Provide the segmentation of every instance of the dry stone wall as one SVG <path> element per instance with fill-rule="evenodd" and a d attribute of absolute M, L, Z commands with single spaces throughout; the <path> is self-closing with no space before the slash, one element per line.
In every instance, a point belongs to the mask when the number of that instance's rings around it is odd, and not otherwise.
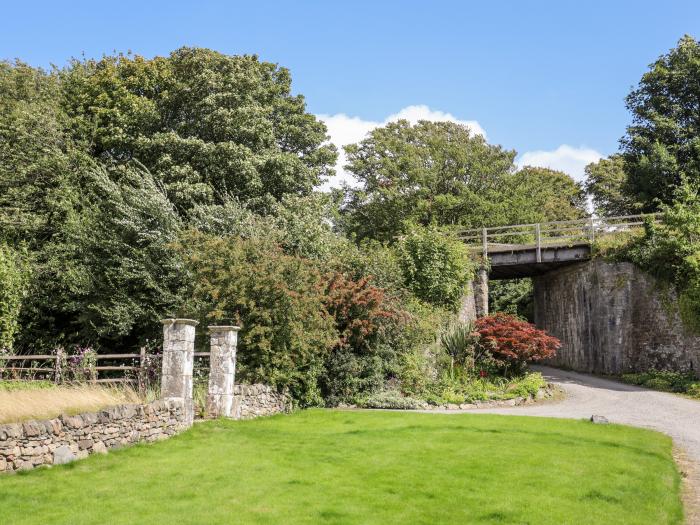
<path fill-rule="evenodd" d="M 677 297 L 673 288 L 660 282 L 630 263 L 608 263 L 598 258 L 589 262 L 559 269 L 534 278 L 535 321 L 538 327 L 543 328 L 562 341 L 562 346 L 552 364 L 579 371 L 607 374 L 617 374 L 645 371 L 651 369 L 700 372 L 700 337 L 684 327 L 677 308 Z"/>
<path fill-rule="evenodd" d="M 286 393 L 280 393 L 272 387 L 261 384 L 254 384 L 250 385 L 240 384 L 234 385 L 234 392 L 232 416 L 237 419 L 248 419 L 257 417 L 289 412 L 292 408 L 291 397 Z"/>
<path fill-rule="evenodd" d="M 29 469 L 42 465 L 60 464 L 83 458 L 93 453 L 105 453 L 109 450 L 142 441 L 154 441 L 167 438 L 187 428 L 186 417 L 182 401 L 173 400 L 165 401 L 160 400 L 144 405 L 120 405 L 110 407 L 98 412 L 70 416 L 63 415 L 53 419 L 0 425 L 0 472 Z"/>
<path fill-rule="evenodd" d="M 75 415 L 64 415 L 48 420 L 37 420 L 0 425 L 0 473 L 29 469 L 42 465 L 60 464 L 84 458 L 93 453 L 105 453 L 109 450 L 144 441 L 149 442 L 166 439 L 190 427 L 191 423 L 182 399 L 166 399 L 143 405 L 134 404 L 113 406 L 98 412 Z M 233 416 L 238 420 L 289 412 L 292 406 L 291 397 L 265 385 L 234 385 Z"/>

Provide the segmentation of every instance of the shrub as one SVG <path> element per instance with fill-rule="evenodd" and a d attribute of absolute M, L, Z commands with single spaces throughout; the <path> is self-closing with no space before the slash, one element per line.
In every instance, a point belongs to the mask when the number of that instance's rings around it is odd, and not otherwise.
<path fill-rule="evenodd" d="M 426 391 L 427 387 L 437 377 L 438 359 L 443 353 L 440 347 L 438 335 L 448 324 L 453 317 L 452 313 L 442 308 L 423 303 L 414 298 L 401 304 L 407 317 L 401 325 L 396 327 L 391 335 L 391 344 L 403 350 L 399 357 L 399 366 L 395 375 L 400 381 L 402 392 L 414 395 L 419 395 Z"/>
<path fill-rule="evenodd" d="M 473 279 L 475 265 L 470 259 L 468 250 L 462 242 L 452 239 L 435 228 L 416 228 L 399 242 L 398 249 L 400 266 L 403 273 L 405 284 L 417 297 L 431 304 L 456 310 L 466 291 L 466 287 Z"/>
<path fill-rule="evenodd" d="M 386 365 L 393 360 L 395 351 L 382 341 L 386 326 L 400 321 L 401 314 L 390 306 L 383 290 L 372 285 L 367 277 L 355 281 L 340 273 L 335 273 L 328 276 L 325 287 L 323 301 L 329 314 L 333 317 L 339 338 L 333 350 L 326 361 L 322 384 L 326 404 L 333 405 L 345 401 L 362 392 L 370 392 L 380 387 L 386 377 Z"/>
<path fill-rule="evenodd" d="M 425 402 L 409 397 L 405 397 L 396 391 L 386 391 L 373 394 L 368 397 L 358 401 L 358 406 L 365 408 L 384 409 L 402 409 L 407 410 L 425 408 Z"/>
<path fill-rule="evenodd" d="M 500 369 L 506 374 L 510 372 L 523 370 L 527 362 L 553 357 L 561 344 L 558 339 L 537 328 L 532 324 L 508 314 L 499 313 L 494 315 L 481 318 L 476 321 L 476 329 L 481 338 L 481 344 L 486 346 L 496 361 Z"/>
<path fill-rule="evenodd" d="M 661 206 L 662 215 L 659 225 L 650 219 L 646 222 L 643 232 L 618 237 L 615 241 L 599 242 L 596 251 L 607 258 L 616 261 L 629 261 L 658 278 L 675 285 L 678 292 L 678 304 L 680 316 L 685 326 L 696 333 L 700 333 L 700 188 L 685 182 L 676 190 L 675 201 L 671 204 Z"/>
<path fill-rule="evenodd" d="M 475 330 L 473 323 L 458 323 L 453 325 L 441 335 L 441 346 L 450 358 L 450 375 L 453 376 L 455 366 L 470 374 L 482 364 L 488 366 L 485 362 L 490 361 L 490 355 L 485 346 L 480 344 L 480 335 Z"/>
<path fill-rule="evenodd" d="M 339 273 L 335 273 L 329 277 L 327 281 L 323 300 L 327 310 L 334 317 L 339 337 L 338 346 L 352 348 L 358 351 L 367 350 L 383 322 L 396 319 L 398 313 L 388 310 L 385 304 L 385 295 L 383 290 L 371 285 L 369 279 L 363 277 L 356 282 Z"/>
<path fill-rule="evenodd" d="M 506 388 L 506 396 L 521 397 L 527 398 L 536 396 L 540 389 L 546 387 L 547 383 L 541 373 L 537 372 L 527 373 L 523 378 L 509 384 Z"/>
<path fill-rule="evenodd" d="M 625 382 L 656 390 L 690 395 L 694 397 L 700 397 L 700 381 L 693 372 L 682 373 L 669 371 L 655 370 L 650 370 L 646 372 L 638 373 L 623 374 L 621 379 Z"/>
<path fill-rule="evenodd" d="M 297 402 L 304 406 L 323 403 L 317 385 L 325 358 L 338 340 L 333 318 L 328 314 L 324 302 L 324 289 L 322 275 L 314 264 L 305 259 L 284 254 L 280 247 L 263 239 L 222 238 L 209 236 L 196 232 L 189 232 L 176 247 L 183 255 L 193 280 L 192 303 L 187 308 L 206 322 L 233 322 L 242 324 L 240 339 L 239 368 L 240 377 L 253 382 L 265 382 L 281 388 L 287 387 Z"/>
<path fill-rule="evenodd" d="M 494 400 L 505 400 L 519 397 L 526 398 L 535 396 L 540 389 L 546 386 L 546 382 L 540 373 L 528 373 L 512 378 L 493 376 L 462 378 L 455 380 L 445 374 L 429 388 L 424 397 L 432 404 L 443 404 L 448 403 L 459 404 L 467 402 Z"/>
<path fill-rule="evenodd" d="M 96 369 L 97 363 L 97 352 L 92 348 L 88 346 L 77 346 L 67 358 L 66 363 L 66 376 L 68 380 L 80 382 L 96 379 L 97 373 Z"/>
<path fill-rule="evenodd" d="M 12 348 L 15 336 L 19 327 L 18 319 L 21 307 L 28 283 L 28 276 L 29 272 L 28 265 L 22 256 L 16 251 L 5 245 L 0 244 L 0 352 L 4 349 L 9 352 Z"/>
<path fill-rule="evenodd" d="M 695 382 L 690 385 L 685 393 L 693 397 L 700 399 L 700 382 Z"/>

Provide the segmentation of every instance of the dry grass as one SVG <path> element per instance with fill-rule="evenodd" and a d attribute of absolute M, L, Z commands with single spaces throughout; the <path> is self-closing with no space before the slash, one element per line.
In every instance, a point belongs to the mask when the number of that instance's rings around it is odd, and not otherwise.
<path fill-rule="evenodd" d="M 50 388 L 6 390 L 0 389 L 0 423 L 16 422 L 33 419 L 46 419 L 55 417 L 61 414 L 74 414 L 99 410 L 105 407 L 119 404 L 139 402 L 139 397 L 132 389 L 108 387 L 93 385 L 77 385 L 75 386 L 58 386 Z"/>
<path fill-rule="evenodd" d="M 682 497 L 684 502 L 686 525 L 700 525 L 700 469 L 684 450 L 678 448 L 674 448 L 674 458 L 679 468 L 683 484 Z"/>

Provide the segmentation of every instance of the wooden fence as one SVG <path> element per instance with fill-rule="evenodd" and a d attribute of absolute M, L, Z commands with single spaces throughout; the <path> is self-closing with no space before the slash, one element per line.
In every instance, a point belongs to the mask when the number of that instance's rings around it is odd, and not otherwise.
<path fill-rule="evenodd" d="M 144 347 L 137 353 L 96 354 L 96 365 L 83 367 L 67 365 L 67 360 L 72 358 L 59 350 L 55 354 L 33 355 L 16 355 L 0 356 L 0 379 L 37 380 L 51 380 L 58 383 L 68 380 L 67 372 L 77 369 L 85 376 L 84 380 L 93 383 L 137 383 L 141 389 L 148 379 L 148 361 L 155 354 L 148 354 Z M 194 358 L 209 358 L 210 352 L 194 352 Z M 111 364 L 99 364 L 106 361 Z M 16 363 L 16 366 L 7 366 Z"/>

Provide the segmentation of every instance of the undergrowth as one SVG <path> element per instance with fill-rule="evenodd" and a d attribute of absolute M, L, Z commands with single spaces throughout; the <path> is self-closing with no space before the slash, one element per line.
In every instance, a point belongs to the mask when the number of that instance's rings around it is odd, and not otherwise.
<path fill-rule="evenodd" d="M 632 373 L 622 375 L 622 381 L 629 383 L 660 391 L 684 394 L 694 398 L 700 399 L 700 380 L 692 372 L 684 373 L 666 371 L 652 370 L 642 373 Z"/>

